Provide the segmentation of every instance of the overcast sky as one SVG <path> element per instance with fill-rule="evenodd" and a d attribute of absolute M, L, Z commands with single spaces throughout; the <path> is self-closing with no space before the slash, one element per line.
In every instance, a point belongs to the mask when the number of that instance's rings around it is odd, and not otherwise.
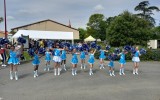
<path fill-rule="evenodd" d="M 8 32 L 12 28 L 23 25 L 42 20 L 49 19 L 68 25 L 70 19 L 73 28 L 78 28 L 80 27 L 85 28 L 89 18 L 91 14 L 97 13 L 101 13 L 104 14 L 106 18 L 108 17 L 117 15 L 121 13 L 125 10 L 127 10 L 133 13 L 137 13 L 135 12 L 134 11 L 134 7 L 140 2 L 144 0 L 6 0 L 7 6 L 7 14 Z M 154 5 L 160 8 L 160 0 L 149 0 L 150 4 L 150 5 Z M 2 17 L 4 16 L 3 7 L 3 0 L 0 0 L 0 16 Z M 156 20 L 157 24 L 160 23 L 160 11 L 158 14 L 156 11 L 154 16 L 153 16 Z M 0 23 L 0 30 L 4 30 L 4 23 Z"/>

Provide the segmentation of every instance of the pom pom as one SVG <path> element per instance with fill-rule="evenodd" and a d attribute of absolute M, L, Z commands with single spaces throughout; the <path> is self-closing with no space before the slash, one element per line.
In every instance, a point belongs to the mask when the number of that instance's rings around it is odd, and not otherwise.
<path fill-rule="evenodd" d="M 136 50 L 133 46 L 130 51 L 131 51 L 132 54 L 135 54 L 136 52 Z"/>
<path fill-rule="evenodd" d="M 106 45 L 106 50 L 110 50 L 111 47 L 108 45 L 107 47 Z"/>
<path fill-rule="evenodd" d="M 34 55 L 34 50 L 35 49 L 31 48 L 28 50 L 28 54 L 33 57 Z"/>
<path fill-rule="evenodd" d="M 45 54 L 45 48 L 39 48 L 38 52 L 40 53 L 38 54 Z"/>
<path fill-rule="evenodd" d="M 1 38 L 0 41 L 1 46 L 2 45 L 10 43 L 9 42 L 9 40 L 4 38 Z"/>
<path fill-rule="evenodd" d="M 122 51 L 118 48 L 115 48 L 114 53 L 116 54 L 118 54 Z"/>
<path fill-rule="evenodd" d="M 146 54 L 146 50 L 143 48 L 141 49 L 140 50 L 140 54 Z"/>
<path fill-rule="evenodd" d="M 109 54 L 108 57 L 108 59 L 113 61 L 118 57 L 117 54 L 116 54 L 112 53 L 114 54 Z"/>
<path fill-rule="evenodd" d="M 131 50 L 131 46 L 127 45 L 128 46 L 124 46 L 124 50 L 126 51 L 130 51 Z"/>
<path fill-rule="evenodd" d="M 90 46 L 92 47 L 90 48 L 96 48 L 97 47 L 96 42 L 91 42 Z"/>
<path fill-rule="evenodd" d="M 80 52 L 84 51 L 83 47 L 79 47 L 78 49 Z"/>
<path fill-rule="evenodd" d="M 19 43 L 24 44 L 26 43 L 26 39 L 22 37 L 19 37 L 17 40 Z"/>
<path fill-rule="evenodd" d="M 90 49 L 88 45 L 86 44 L 82 44 L 83 49 L 87 51 L 91 50 Z"/>
<path fill-rule="evenodd" d="M 54 42 L 50 40 L 47 42 L 47 46 L 51 48 L 52 47 L 54 46 Z"/>
<path fill-rule="evenodd" d="M 71 46 L 69 47 L 69 51 L 71 51 L 75 48 L 72 46 Z"/>
<path fill-rule="evenodd" d="M 97 45 L 96 48 L 97 50 L 101 50 L 101 46 Z"/>

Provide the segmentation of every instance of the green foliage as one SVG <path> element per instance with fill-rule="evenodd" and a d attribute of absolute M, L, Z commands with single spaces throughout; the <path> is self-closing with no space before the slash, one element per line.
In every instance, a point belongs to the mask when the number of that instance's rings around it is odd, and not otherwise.
<path fill-rule="evenodd" d="M 147 53 L 143 55 L 140 56 L 140 60 L 143 61 L 160 61 L 160 50 L 155 50 L 147 49 Z M 126 54 L 126 60 L 128 61 L 132 61 L 132 55 L 130 52 Z M 99 59 L 100 52 L 99 54 L 98 50 L 95 54 L 95 58 L 98 59 Z M 108 51 L 110 52 L 106 54 L 108 55 L 109 53 L 113 53 L 114 49 L 114 47 L 112 47 L 110 51 Z M 118 61 L 119 61 L 120 57 L 119 57 L 115 60 Z M 104 60 L 109 60 L 107 58 Z"/>
<path fill-rule="evenodd" d="M 26 60 L 27 61 L 31 60 L 32 59 L 30 55 L 29 55 L 27 51 L 23 51 L 25 52 L 23 53 Z"/>
<path fill-rule="evenodd" d="M 87 30 L 86 30 L 82 28 L 78 28 L 79 32 L 80 39 L 83 40 L 88 36 L 87 34 Z"/>
<path fill-rule="evenodd" d="M 154 6 L 149 6 L 149 1 L 144 1 L 140 2 L 135 8 L 135 11 L 142 11 L 136 15 L 144 19 L 150 21 L 154 26 L 155 22 L 155 19 L 150 15 L 153 15 L 153 11 L 160 11 L 158 7 Z"/>
<path fill-rule="evenodd" d="M 107 29 L 106 34 L 107 32 L 106 37 L 109 42 L 111 46 L 116 46 L 120 47 L 118 46 L 131 45 L 141 45 L 146 46 L 147 44 L 147 42 L 150 38 L 151 34 L 151 30 L 150 30 L 151 28 L 149 24 L 150 24 L 149 22 L 141 18 L 139 18 L 136 16 L 127 11 L 124 11 L 123 13 L 116 17 L 114 19 L 111 23 Z"/>
<path fill-rule="evenodd" d="M 106 27 L 105 16 L 102 14 L 94 14 L 90 16 L 89 21 L 87 24 L 87 30 L 88 34 L 93 36 L 94 38 L 99 39 L 100 37 L 101 40 L 105 40 L 105 37 L 104 37 L 106 33 Z"/>
<path fill-rule="evenodd" d="M 1 16 L 0 19 L 0 23 L 3 22 L 3 18 Z"/>
<path fill-rule="evenodd" d="M 153 35 L 152 39 L 160 39 L 160 26 L 156 26 L 158 27 L 154 27 L 152 30 Z"/>

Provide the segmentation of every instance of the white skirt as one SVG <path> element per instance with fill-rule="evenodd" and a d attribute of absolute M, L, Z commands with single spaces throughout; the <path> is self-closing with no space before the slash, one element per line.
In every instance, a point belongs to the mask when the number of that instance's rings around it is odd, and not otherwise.
<path fill-rule="evenodd" d="M 132 60 L 134 62 L 140 62 L 140 58 L 138 57 L 133 57 Z"/>
<path fill-rule="evenodd" d="M 61 62 L 62 60 L 60 56 L 54 56 L 53 59 L 54 62 Z"/>

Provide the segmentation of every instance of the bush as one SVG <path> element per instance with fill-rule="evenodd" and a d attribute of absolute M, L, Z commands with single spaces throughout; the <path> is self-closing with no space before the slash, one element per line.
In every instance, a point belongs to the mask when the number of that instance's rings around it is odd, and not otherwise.
<path fill-rule="evenodd" d="M 160 61 L 160 50 L 159 49 L 155 50 L 147 49 L 146 48 L 147 52 L 145 55 L 141 55 L 140 58 L 141 61 Z M 130 52 L 127 54 L 126 55 L 126 60 L 132 61 L 130 60 L 132 60 L 132 56 Z M 98 59 L 99 59 L 99 57 L 100 53 L 98 52 L 95 53 L 95 58 Z M 113 47 L 108 51 L 110 52 L 106 54 L 108 55 L 109 53 L 113 53 L 114 49 L 114 47 Z M 119 60 L 120 58 L 119 57 L 115 60 Z M 107 58 L 104 60 L 109 60 Z"/>

